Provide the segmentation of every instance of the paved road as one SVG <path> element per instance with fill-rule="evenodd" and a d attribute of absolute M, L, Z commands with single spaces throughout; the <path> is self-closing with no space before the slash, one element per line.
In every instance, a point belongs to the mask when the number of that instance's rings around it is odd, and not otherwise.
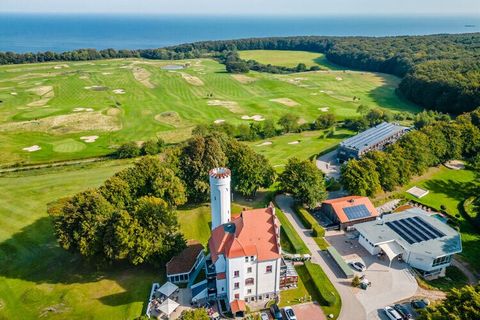
<path fill-rule="evenodd" d="M 317 158 L 316 161 L 317 168 L 321 170 L 328 178 L 332 177 L 336 179 L 339 179 L 340 175 L 340 164 L 337 162 L 336 157 L 337 151 L 335 150 L 333 151 L 328 153 Z"/>
<path fill-rule="evenodd" d="M 308 247 L 312 254 L 312 261 L 320 265 L 331 281 L 341 296 L 342 302 L 342 307 L 338 320 L 367 320 L 367 315 L 365 309 L 357 299 L 354 294 L 351 285 L 351 281 L 347 279 L 337 277 L 334 270 L 329 266 L 332 262 L 331 258 L 326 254 L 321 251 L 311 236 L 309 231 L 305 229 L 292 209 L 293 200 L 291 197 L 284 195 L 280 195 L 276 197 L 276 202 L 279 207 L 284 213 L 293 226 L 296 231 Z"/>

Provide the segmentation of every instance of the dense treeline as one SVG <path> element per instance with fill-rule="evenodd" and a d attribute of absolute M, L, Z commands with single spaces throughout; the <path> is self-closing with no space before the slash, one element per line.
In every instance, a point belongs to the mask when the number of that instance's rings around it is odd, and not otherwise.
<path fill-rule="evenodd" d="M 370 196 L 381 190 L 386 191 L 392 191 L 395 187 L 407 184 L 413 175 L 421 175 L 430 167 L 438 165 L 452 159 L 468 159 L 475 158 L 480 152 L 480 108 L 470 113 L 463 114 L 452 121 L 447 117 L 430 114 L 431 119 L 438 119 L 425 125 L 425 120 L 430 115 L 426 113 L 417 119 L 416 124 L 419 129 L 408 133 L 395 143 L 387 147 L 385 151 L 373 151 L 368 153 L 360 160 L 350 160 L 341 168 L 341 180 L 345 188 L 353 194 Z"/>
<path fill-rule="evenodd" d="M 324 53 L 329 60 L 340 65 L 361 70 L 390 73 L 402 77 L 399 90 L 406 98 L 425 107 L 458 114 L 471 110 L 480 105 L 480 33 L 465 34 L 418 36 L 380 37 L 324 37 L 308 36 L 244 39 L 223 41 L 208 41 L 185 44 L 158 49 L 138 50 L 118 50 L 109 49 L 103 50 L 85 49 L 62 53 L 51 52 L 18 54 L 10 52 L 0 53 L 0 64 L 5 64 L 52 61 L 72 61 L 117 58 L 140 57 L 150 59 L 179 59 L 215 56 L 228 51 L 261 49 L 266 50 L 303 50 Z M 229 66 L 231 72 L 245 72 L 247 67 L 252 70 L 271 72 L 288 72 L 281 68 L 238 60 Z"/>

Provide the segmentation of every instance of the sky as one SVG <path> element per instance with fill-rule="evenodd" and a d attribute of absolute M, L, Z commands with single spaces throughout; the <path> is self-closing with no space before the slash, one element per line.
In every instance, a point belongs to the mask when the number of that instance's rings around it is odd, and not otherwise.
<path fill-rule="evenodd" d="M 471 15 L 480 16 L 480 0 L 346 0 L 0 0 L 0 13 L 100 13 L 125 14 L 129 13 L 158 14 L 233 15 L 344 15 Z"/>

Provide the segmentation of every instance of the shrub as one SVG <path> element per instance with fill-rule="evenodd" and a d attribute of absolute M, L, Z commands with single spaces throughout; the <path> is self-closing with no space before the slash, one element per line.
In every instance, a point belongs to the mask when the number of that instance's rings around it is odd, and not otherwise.
<path fill-rule="evenodd" d="M 317 224 L 312 226 L 312 235 L 315 237 L 324 237 L 325 235 L 325 229 L 317 223 Z"/>
<path fill-rule="evenodd" d="M 352 280 L 352 286 L 354 287 L 358 287 L 360 284 L 360 280 L 358 276 L 359 275 L 355 275 L 355 276 Z"/>
<path fill-rule="evenodd" d="M 117 150 L 116 154 L 117 158 L 121 159 L 126 158 L 131 158 L 136 157 L 140 155 L 141 151 L 137 144 L 134 142 L 128 142 L 123 144 L 117 149 Z"/>

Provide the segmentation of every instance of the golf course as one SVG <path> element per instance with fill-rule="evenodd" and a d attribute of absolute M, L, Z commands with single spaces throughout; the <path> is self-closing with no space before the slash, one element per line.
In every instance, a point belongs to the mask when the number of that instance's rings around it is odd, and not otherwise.
<path fill-rule="evenodd" d="M 0 66 L 0 166 L 22 163 L 36 163 L 77 159 L 100 156 L 111 153 L 122 143 L 130 141 L 143 141 L 159 136 L 171 144 L 187 139 L 196 125 L 227 122 L 232 124 L 247 123 L 269 119 L 276 120 L 286 113 L 295 113 L 303 123 L 313 121 L 320 113 L 331 112 L 339 119 L 357 116 L 356 110 L 359 104 L 388 109 L 392 111 L 419 111 L 418 107 L 398 97 L 394 92 L 400 80 L 392 75 L 343 70 L 331 65 L 322 54 L 307 52 L 275 51 L 269 54 L 262 50 L 240 52 L 241 57 L 278 65 L 295 65 L 301 62 L 310 66 L 316 64 L 321 67 L 321 71 L 286 74 L 274 74 L 251 72 L 247 74 L 230 74 L 225 71 L 225 66 L 211 59 L 165 61 L 134 59 L 120 59 L 83 62 L 48 63 Z"/>
<path fill-rule="evenodd" d="M 158 137 L 169 143 L 176 143 L 187 139 L 196 125 L 221 123 L 246 124 L 268 119 L 277 120 L 286 113 L 296 114 L 302 123 L 314 121 L 321 113 L 331 112 L 340 120 L 359 116 L 356 110 L 360 104 L 370 107 L 387 109 L 393 112 L 416 112 L 420 109 L 394 93 L 400 79 L 390 75 L 346 70 L 329 63 L 323 55 L 309 52 L 269 51 L 240 51 L 242 59 L 254 59 L 265 64 L 295 66 L 299 63 L 320 66 L 320 71 L 286 74 L 273 74 L 253 72 L 246 74 L 230 74 L 225 71 L 225 66 L 211 59 L 165 61 L 134 59 L 122 59 L 81 62 L 27 64 L 0 66 L 0 167 L 90 158 L 110 154 L 122 143 L 133 141 L 138 142 Z M 116 172 L 130 165 L 132 160 L 109 160 L 95 163 L 0 174 L 0 290 L 0 318 L 97 319 L 101 318 L 132 319 L 142 314 L 150 285 L 163 279 L 165 271 L 161 268 L 118 265 L 100 268 L 76 255 L 61 249 L 56 240 L 50 220 L 46 212 L 48 203 L 84 190 L 97 187 Z M 335 131 L 322 130 L 293 133 L 248 143 L 256 151 L 265 155 L 278 171 L 292 155 L 305 159 L 334 146 L 355 133 L 338 127 Z M 206 243 L 209 233 L 210 210 L 207 205 L 178 210 L 179 221 L 184 236 Z M 240 211 L 246 204 L 236 202 L 233 211 Z"/>

